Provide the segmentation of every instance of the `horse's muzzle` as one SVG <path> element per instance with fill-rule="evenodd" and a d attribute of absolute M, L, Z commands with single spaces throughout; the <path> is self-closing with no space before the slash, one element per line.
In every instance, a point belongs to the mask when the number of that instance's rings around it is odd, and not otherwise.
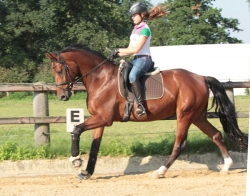
<path fill-rule="evenodd" d="M 63 101 L 68 101 L 72 94 L 71 91 L 64 91 L 64 93 L 60 95 L 59 99 Z"/>

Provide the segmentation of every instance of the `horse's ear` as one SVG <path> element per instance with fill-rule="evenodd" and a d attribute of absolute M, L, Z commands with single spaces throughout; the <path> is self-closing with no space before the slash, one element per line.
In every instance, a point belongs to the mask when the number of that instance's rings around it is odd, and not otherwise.
<path fill-rule="evenodd" d="M 52 61 L 57 61 L 58 56 L 56 54 L 46 53 L 45 52 L 45 56 L 51 60 Z"/>

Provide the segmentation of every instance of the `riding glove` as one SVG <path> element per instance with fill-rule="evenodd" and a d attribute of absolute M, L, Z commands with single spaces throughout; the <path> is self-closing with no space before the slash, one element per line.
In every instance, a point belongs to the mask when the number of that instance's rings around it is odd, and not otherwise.
<path fill-rule="evenodd" d="M 119 49 L 115 49 L 111 51 L 111 56 L 112 58 L 116 58 L 120 57 L 119 54 Z"/>

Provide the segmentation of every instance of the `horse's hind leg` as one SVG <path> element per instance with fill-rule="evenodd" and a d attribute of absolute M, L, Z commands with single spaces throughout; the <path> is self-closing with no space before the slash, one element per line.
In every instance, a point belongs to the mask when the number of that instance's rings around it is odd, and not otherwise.
<path fill-rule="evenodd" d="M 177 126 L 176 137 L 173 149 L 171 154 L 169 158 L 164 165 L 159 168 L 158 170 L 153 173 L 153 177 L 156 178 L 158 178 L 164 176 L 167 171 L 174 162 L 184 150 L 186 146 L 187 139 L 187 135 L 190 124 L 192 123 L 184 117 L 181 119 L 177 119 Z"/>
<path fill-rule="evenodd" d="M 206 110 L 204 110 L 201 115 L 197 118 L 193 124 L 197 126 L 202 132 L 209 136 L 218 147 L 220 150 L 224 159 L 224 166 L 222 170 L 221 171 L 227 173 L 230 167 L 232 166 L 233 162 L 224 143 L 221 133 L 207 120 L 206 114 Z"/>

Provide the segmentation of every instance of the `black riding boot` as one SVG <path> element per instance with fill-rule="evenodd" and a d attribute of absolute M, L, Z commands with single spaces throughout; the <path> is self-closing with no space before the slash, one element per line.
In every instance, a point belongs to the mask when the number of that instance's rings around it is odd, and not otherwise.
<path fill-rule="evenodd" d="M 137 78 L 136 81 L 133 83 L 131 83 L 132 90 L 135 97 L 136 98 L 137 106 L 136 112 L 138 116 L 142 116 L 146 115 L 146 113 L 145 109 L 143 105 L 144 101 L 143 94 L 143 88 L 139 80 Z"/>

